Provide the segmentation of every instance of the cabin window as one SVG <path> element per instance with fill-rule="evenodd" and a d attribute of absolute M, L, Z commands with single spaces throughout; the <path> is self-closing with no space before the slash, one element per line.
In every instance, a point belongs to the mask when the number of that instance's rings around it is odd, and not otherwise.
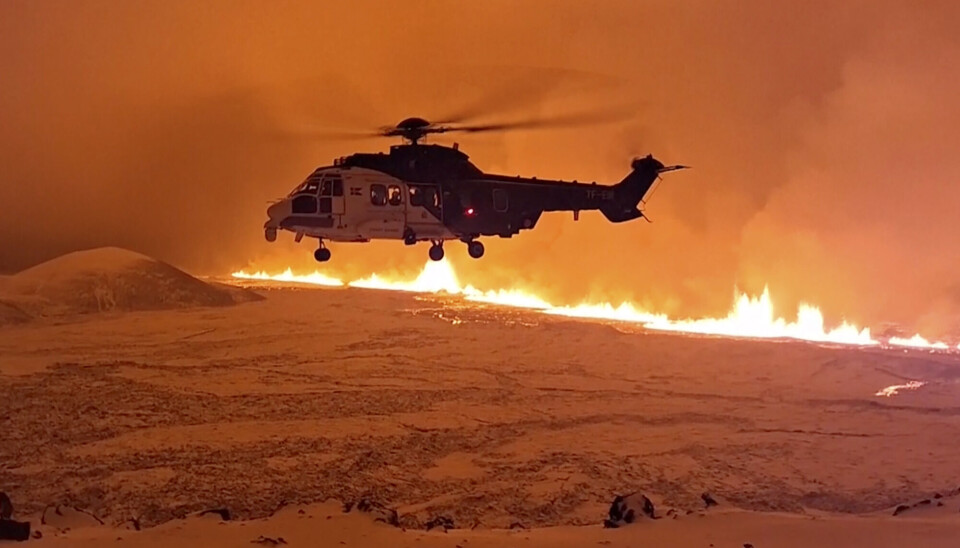
<path fill-rule="evenodd" d="M 508 195 L 506 190 L 500 189 L 493 189 L 493 207 L 496 212 L 506 212 L 508 209 Z"/>
<path fill-rule="evenodd" d="M 332 211 L 332 198 L 328 197 L 321 197 L 319 200 L 319 212 L 322 214 L 330 214 Z"/>
<path fill-rule="evenodd" d="M 413 206 L 424 206 L 423 193 L 420 188 L 411 186 L 409 189 L 410 197 L 409 203 Z"/>
<path fill-rule="evenodd" d="M 292 204 L 292 212 L 296 214 L 313 214 L 317 213 L 317 200 L 314 196 L 302 195 L 294 197 Z"/>
<path fill-rule="evenodd" d="M 435 208 L 440 208 L 440 197 L 435 188 L 433 187 L 427 187 L 424 191 L 424 203 L 427 207 L 431 206 Z"/>
<path fill-rule="evenodd" d="M 320 194 L 322 196 L 331 196 L 332 192 L 332 180 L 324 180 L 321 185 Z"/>
<path fill-rule="evenodd" d="M 387 190 L 385 186 L 381 184 L 372 184 L 370 188 L 371 203 L 376 206 L 383 206 L 387 204 Z"/>
<path fill-rule="evenodd" d="M 337 178 L 332 180 L 333 189 L 333 196 L 338 197 L 343 197 L 343 183 L 341 179 Z"/>
<path fill-rule="evenodd" d="M 388 198 L 388 203 L 392 206 L 398 206 L 402 204 L 402 192 L 400 187 L 395 185 L 390 185 L 387 190 Z"/>

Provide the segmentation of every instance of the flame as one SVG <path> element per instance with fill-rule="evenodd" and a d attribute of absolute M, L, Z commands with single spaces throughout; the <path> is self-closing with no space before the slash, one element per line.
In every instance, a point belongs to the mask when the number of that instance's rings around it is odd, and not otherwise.
<path fill-rule="evenodd" d="M 369 277 L 347 283 L 351 287 L 424 293 L 446 293 L 452 295 L 460 295 L 471 301 L 521 308 L 536 309 L 546 309 L 552 307 L 549 303 L 531 294 L 515 290 L 497 290 L 481 291 L 470 285 L 462 286 L 449 261 L 429 261 L 414 281 L 391 281 L 374 274 Z"/>
<path fill-rule="evenodd" d="M 265 280 L 292 283 L 299 283 L 335 287 L 343 286 L 345 284 L 341 280 L 327 276 L 315 270 L 312 274 L 302 275 L 294 274 L 290 268 L 279 274 L 269 274 L 263 271 L 248 273 L 241 271 L 232 273 L 233 278 L 252 280 Z"/>
<path fill-rule="evenodd" d="M 927 383 L 920 381 L 908 381 L 907 383 L 903 384 L 889 386 L 882 389 L 875 393 L 875 396 L 882 397 L 891 397 L 897 395 L 902 390 L 915 390 L 925 385 Z"/>
<path fill-rule="evenodd" d="M 405 280 L 374 274 L 368 277 L 345 283 L 338 279 L 316 272 L 305 275 L 293 274 L 290 269 L 276 275 L 259 272 L 251 274 L 242 271 L 232 274 L 235 278 L 349 287 L 422 293 L 441 293 L 460 296 L 470 301 L 537 310 L 550 315 L 619 321 L 638 324 L 648 329 L 674 332 L 733 337 L 793 339 L 824 343 L 864 346 L 880 345 L 881 341 L 874 339 L 869 330 L 844 321 L 837 326 L 828 329 L 820 309 L 810 304 L 800 304 L 795 321 L 790 321 L 776 316 L 769 290 L 765 288 L 761 295 L 755 297 L 737 292 L 732 310 L 724 318 L 672 319 L 665 315 L 642 310 L 630 303 L 622 303 L 616 307 L 610 303 L 586 303 L 575 306 L 556 306 L 532 293 L 513 289 L 480 290 L 471 285 L 462 284 L 450 263 L 445 260 L 428 262 L 414 280 Z M 931 342 L 919 335 L 908 339 L 892 337 L 885 343 L 890 346 L 945 350 L 949 348 L 944 342 Z M 911 385 L 896 388 L 916 388 Z"/>
<path fill-rule="evenodd" d="M 938 341 L 936 342 L 930 342 L 919 334 L 917 334 L 910 338 L 891 337 L 888 341 L 889 345 L 914 348 L 921 348 L 941 350 L 946 350 L 950 348 L 946 343 Z M 960 349 L 960 345 L 958 345 L 957 349 Z"/>

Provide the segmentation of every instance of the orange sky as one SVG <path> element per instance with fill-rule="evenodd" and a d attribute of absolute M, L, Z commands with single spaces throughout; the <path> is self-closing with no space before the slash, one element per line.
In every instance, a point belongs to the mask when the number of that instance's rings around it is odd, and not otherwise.
<path fill-rule="evenodd" d="M 313 267 L 310 244 L 264 243 L 261 228 L 267 201 L 285 193 L 315 166 L 356 150 L 384 150 L 392 140 L 310 142 L 277 136 L 308 127 L 375 128 L 411 115 L 440 116 L 481 98 L 498 98 L 504 117 L 558 113 L 609 104 L 637 105 L 630 122 L 572 130 L 458 137 L 476 164 L 487 171 L 614 182 L 627 172 L 631 156 L 652 152 L 663 161 L 696 166 L 669 178 L 647 208 L 654 223 L 609 224 L 598 214 L 545 216 L 536 230 L 508 240 L 489 240 L 485 259 L 473 263 L 464 253 L 447 252 L 470 281 L 531 286 L 555 299 L 630 298 L 674 314 L 718 313 L 728 308 L 734 286 L 758 292 L 766 282 L 786 311 L 800 298 L 820 304 L 829 318 L 904 322 L 932 333 L 956 330 L 960 316 L 960 256 L 956 220 L 960 214 L 960 101 L 960 6 L 951 1 L 741 2 L 698 1 L 514 2 L 115 2 L 13 0 L 0 4 L 0 205 L 0 271 L 12 271 L 71 249 L 113 244 L 154 255 L 194 271 L 221 272 L 247 265 Z M 346 275 L 422 266 L 427 249 L 392 243 L 335 246 L 333 268 Z"/>

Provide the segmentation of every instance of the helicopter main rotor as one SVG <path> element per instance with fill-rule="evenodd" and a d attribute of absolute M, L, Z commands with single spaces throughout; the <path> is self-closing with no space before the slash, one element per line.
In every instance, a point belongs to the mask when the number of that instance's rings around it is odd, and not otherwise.
<path fill-rule="evenodd" d="M 310 132 L 319 137 L 335 138 L 401 137 L 413 145 L 417 145 L 427 135 L 454 132 L 473 133 L 548 128 L 578 127 L 616 122 L 629 118 L 629 112 L 625 109 L 606 109 L 608 110 L 582 112 L 563 116 L 531 118 L 495 123 L 465 124 L 455 119 L 433 122 L 421 117 L 408 117 L 394 126 L 385 126 L 374 132 Z"/>

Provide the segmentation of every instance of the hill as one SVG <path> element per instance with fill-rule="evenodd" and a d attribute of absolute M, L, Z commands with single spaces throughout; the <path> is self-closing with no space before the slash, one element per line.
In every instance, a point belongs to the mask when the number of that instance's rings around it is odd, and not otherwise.
<path fill-rule="evenodd" d="M 225 306 L 260 298 L 255 293 L 235 288 L 229 289 L 205 282 L 169 264 L 135 252 L 119 248 L 108 247 L 70 253 L 35 266 L 2 280 L 0 287 L 0 323 L 13 323 L 31 317 L 62 316 L 105 312 L 171 309 L 204 306 Z"/>

